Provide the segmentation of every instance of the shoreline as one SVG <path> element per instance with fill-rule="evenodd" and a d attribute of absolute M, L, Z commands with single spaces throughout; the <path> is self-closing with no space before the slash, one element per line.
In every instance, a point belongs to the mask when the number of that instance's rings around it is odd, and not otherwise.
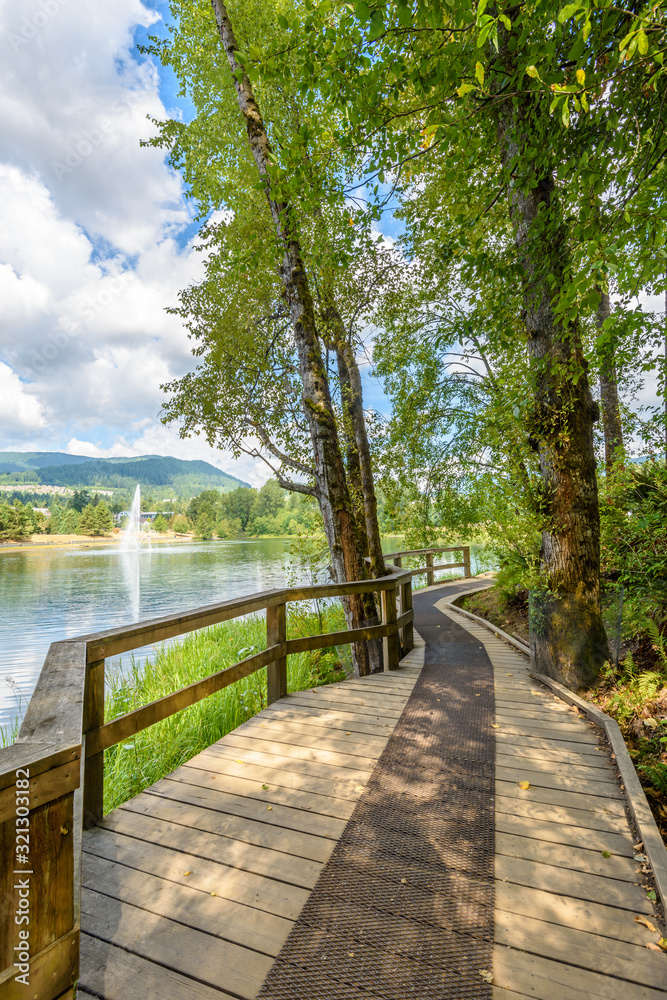
<path fill-rule="evenodd" d="M 29 539 L 18 541 L 0 541 L 0 553 L 7 551 L 35 550 L 57 548 L 81 548 L 94 547 L 103 544 L 109 546 L 116 546 L 122 542 L 122 532 L 117 535 L 100 536 L 78 535 L 34 535 Z M 177 534 L 168 532 L 163 535 L 156 534 L 151 536 L 151 544 L 169 544 L 190 542 L 194 540 L 194 534 Z"/>

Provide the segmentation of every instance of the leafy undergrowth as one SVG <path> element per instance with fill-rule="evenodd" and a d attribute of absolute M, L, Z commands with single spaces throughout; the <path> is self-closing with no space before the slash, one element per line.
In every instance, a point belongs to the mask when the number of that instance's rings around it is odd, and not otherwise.
<path fill-rule="evenodd" d="M 104 812 L 108 812 L 168 774 L 266 707 L 266 667 L 150 727 L 105 752 L 104 771 Z M 266 624 L 263 616 L 251 616 L 246 619 L 225 623 L 192 633 L 179 642 L 156 648 L 153 658 L 140 664 L 133 661 L 109 676 L 105 712 L 107 721 L 175 691 L 266 648 Z M 331 650 L 317 650 L 288 657 L 287 672 L 288 692 L 346 679 L 335 648 Z M 310 605 L 292 605 L 288 617 L 288 639 L 346 628 L 341 606 L 336 602 L 313 612 Z"/>
<path fill-rule="evenodd" d="M 583 697 L 596 705 L 617 721 L 638 773 L 662 836 L 667 841 L 667 620 L 658 625 L 650 618 L 644 617 L 639 625 L 629 621 L 629 631 L 621 645 L 619 666 L 606 665 L 594 687 L 582 693 Z M 461 606 L 528 643 L 529 610 L 527 590 L 523 590 L 509 597 L 497 586 L 465 597 L 459 602 Z"/>
<path fill-rule="evenodd" d="M 459 601 L 460 606 L 481 617 L 527 644 L 528 640 L 528 590 L 520 590 L 511 596 L 507 596 L 499 587 L 492 587 L 466 596 Z"/>

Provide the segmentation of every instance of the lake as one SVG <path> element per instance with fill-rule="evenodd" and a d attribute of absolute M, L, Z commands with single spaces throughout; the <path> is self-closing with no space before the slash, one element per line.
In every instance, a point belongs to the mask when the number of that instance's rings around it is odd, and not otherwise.
<path fill-rule="evenodd" d="M 20 709 L 26 708 L 50 643 L 122 624 L 186 610 L 294 582 L 290 571 L 289 540 L 283 539 L 179 543 L 155 546 L 150 550 L 123 554 L 117 545 L 104 544 L 90 548 L 40 547 L 0 551 L 0 724 L 7 732 Z M 385 538 L 386 551 L 400 549 L 400 539 Z"/>

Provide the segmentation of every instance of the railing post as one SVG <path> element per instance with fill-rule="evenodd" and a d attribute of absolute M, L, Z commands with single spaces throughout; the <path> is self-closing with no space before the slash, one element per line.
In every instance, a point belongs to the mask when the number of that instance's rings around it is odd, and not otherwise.
<path fill-rule="evenodd" d="M 471 577 L 470 547 L 468 546 L 464 546 L 463 549 L 464 573 L 464 577 Z"/>
<path fill-rule="evenodd" d="M 103 819 L 104 778 L 104 751 L 100 752 L 84 760 L 83 808 L 83 827 L 88 828 L 95 825 Z M 87 663 L 84 693 L 83 716 L 83 734 L 100 727 L 104 722 L 105 659 Z"/>
<path fill-rule="evenodd" d="M 434 585 L 433 555 L 433 551 L 431 550 L 426 554 L 427 576 L 427 586 Z"/>
<path fill-rule="evenodd" d="M 287 659 L 285 655 L 267 665 L 267 704 L 271 704 L 287 695 Z M 279 645 L 286 642 L 286 604 L 282 603 L 274 606 L 267 607 L 266 612 L 267 636 L 267 646 Z"/>
<path fill-rule="evenodd" d="M 412 595 L 411 580 L 410 578 L 400 586 L 401 600 L 401 615 L 412 610 Z M 414 642 L 413 623 L 411 621 L 402 627 L 402 648 L 404 656 L 414 648 Z"/>
<path fill-rule="evenodd" d="M 393 563 L 396 567 L 401 568 L 402 566 L 402 557 L 400 556 L 396 556 L 392 559 Z"/>
<path fill-rule="evenodd" d="M 383 650 L 384 672 L 398 669 L 400 660 L 400 643 L 398 633 L 383 638 Z M 396 625 L 397 619 L 396 584 L 390 589 L 381 591 L 382 619 L 384 625 Z"/>

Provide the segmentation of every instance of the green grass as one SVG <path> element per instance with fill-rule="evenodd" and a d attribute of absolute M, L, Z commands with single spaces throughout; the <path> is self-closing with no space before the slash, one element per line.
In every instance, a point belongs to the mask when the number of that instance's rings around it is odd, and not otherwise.
<path fill-rule="evenodd" d="M 153 726 L 105 752 L 104 773 L 104 812 L 108 812 L 155 782 L 262 710 L 266 705 L 266 667 Z M 138 665 L 133 661 L 108 673 L 105 717 L 107 721 L 124 714 L 222 669 L 266 647 L 266 629 L 264 616 L 251 616 L 246 619 L 225 623 L 193 633 L 176 643 L 156 648 L 154 657 Z M 335 648 L 288 656 L 287 673 L 288 691 L 300 690 L 345 678 Z M 320 604 L 321 614 L 312 611 L 309 603 L 291 605 L 288 614 L 288 639 L 343 629 L 345 624 L 341 606 L 337 603 L 326 605 Z"/>

